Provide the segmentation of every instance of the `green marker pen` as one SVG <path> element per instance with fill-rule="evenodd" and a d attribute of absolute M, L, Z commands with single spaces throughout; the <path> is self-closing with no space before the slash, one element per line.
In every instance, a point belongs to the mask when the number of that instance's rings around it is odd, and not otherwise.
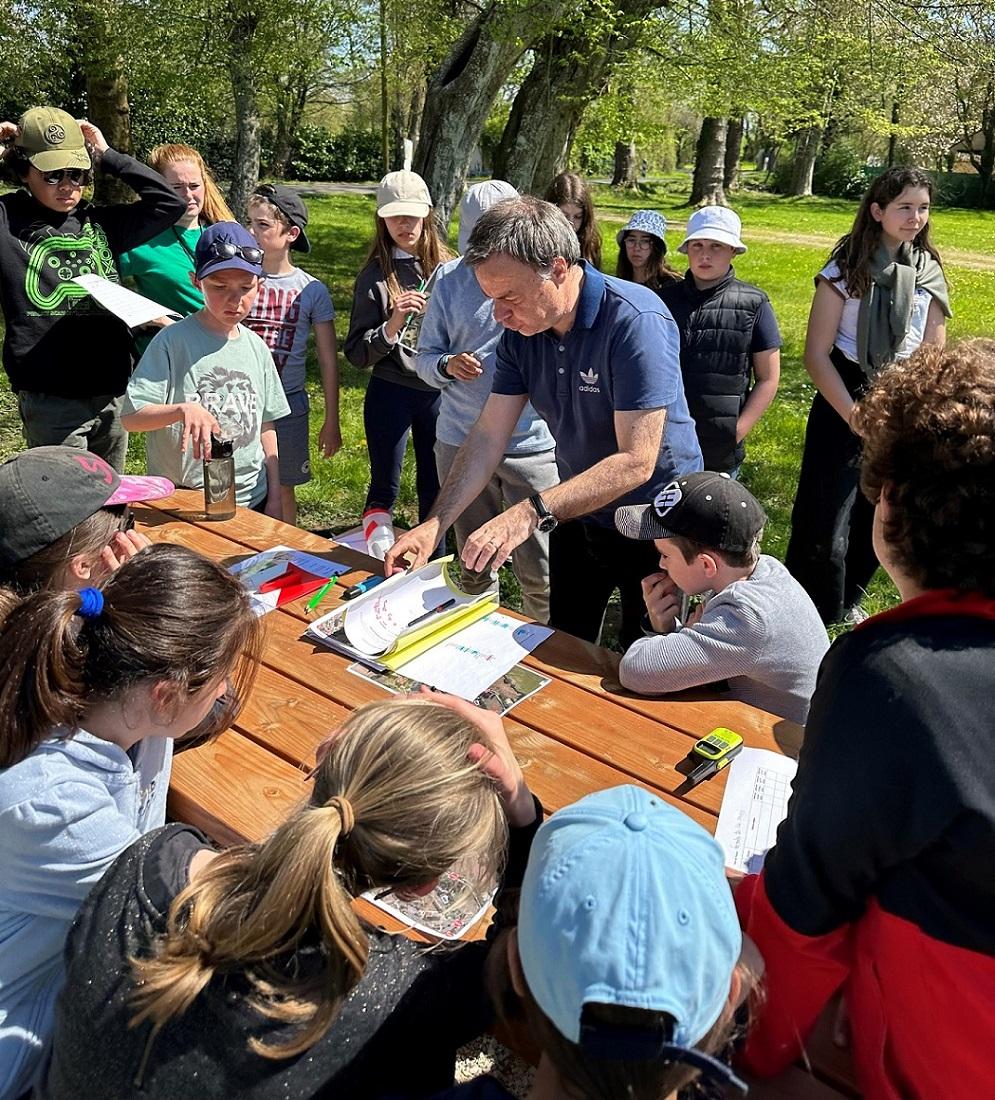
<path fill-rule="evenodd" d="M 322 586 L 308 602 L 305 608 L 309 611 L 314 611 L 330 590 L 338 581 L 338 577 L 334 576 L 326 584 Z"/>

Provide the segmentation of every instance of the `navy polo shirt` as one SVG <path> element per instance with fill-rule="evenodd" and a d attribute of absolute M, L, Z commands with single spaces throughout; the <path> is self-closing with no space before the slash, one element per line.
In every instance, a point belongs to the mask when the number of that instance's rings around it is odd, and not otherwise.
<path fill-rule="evenodd" d="M 561 482 L 573 477 L 620 450 L 613 421 L 615 412 L 666 408 L 666 426 L 654 473 L 647 483 L 585 519 L 614 529 L 614 510 L 621 505 L 646 503 L 676 475 L 703 470 L 702 456 L 685 397 L 680 366 L 680 338 L 676 323 L 655 293 L 637 284 L 605 275 L 583 261 L 584 276 L 574 326 L 561 339 L 550 330 L 529 337 L 507 329 L 499 340 L 492 393 L 514 396 L 526 395 L 549 427 L 556 444 L 556 459 Z"/>

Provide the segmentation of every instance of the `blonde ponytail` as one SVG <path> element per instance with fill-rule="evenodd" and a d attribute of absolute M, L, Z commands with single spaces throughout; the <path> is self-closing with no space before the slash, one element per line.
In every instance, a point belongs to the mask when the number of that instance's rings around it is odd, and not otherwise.
<path fill-rule="evenodd" d="M 150 1021 L 156 1033 L 173 1017 L 186 1011 L 215 974 L 243 971 L 253 989 L 251 1004 L 265 1017 L 296 1026 L 291 1040 L 277 1046 L 248 1036 L 249 1047 L 266 1058 L 298 1056 L 320 1038 L 333 1023 L 342 1001 L 363 977 L 369 950 L 368 934 L 350 904 L 358 893 L 375 886 L 408 887 L 425 885 L 469 855 L 480 865 L 482 878 L 494 875 L 506 842 L 506 821 L 493 785 L 466 757 L 477 732 L 467 721 L 446 708 L 417 700 L 393 700 L 360 708 L 349 717 L 316 773 L 313 798 L 261 844 L 232 849 L 221 854 L 172 902 L 166 933 L 154 944 L 152 957 L 133 959 L 135 1024 Z M 287 956 L 317 932 L 325 946 L 321 969 L 300 975 L 283 965 Z"/>

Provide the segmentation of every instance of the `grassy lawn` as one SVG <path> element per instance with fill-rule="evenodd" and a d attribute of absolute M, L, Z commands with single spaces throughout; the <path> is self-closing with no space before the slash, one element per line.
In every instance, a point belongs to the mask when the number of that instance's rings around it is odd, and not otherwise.
<path fill-rule="evenodd" d="M 744 479 L 767 509 L 770 519 L 764 548 L 781 558 L 786 546 L 806 416 L 814 391 L 800 363 L 813 276 L 824 263 L 828 248 L 811 237 L 837 238 L 851 226 L 856 203 L 818 198 L 790 200 L 754 191 L 736 192 L 733 203 L 744 219 L 744 238 L 749 245 L 751 229 L 760 236 L 736 265 L 738 275 L 762 287 L 771 298 L 784 338 L 781 388 L 775 404 L 750 436 Z M 369 478 L 361 406 L 367 377 L 340 359 L 343 450 L 329 463 L 318 458 L 313 439 L 313 482 L 299 490 L 301 526 L 339 530 L 358 522 Z M 371 195 L 340 194 L 310 198 L 309 235 L 315 248 L 301 265 L 327 283 L 338 311 L 336 325 L 341 344 L 347 331 L 353 279 L 361 266 L 371 232 L 374 204 Z M 995 212 L 936 209 L 934 237 L 938 247 L 977 253 L 974 260 L 959 255 L 948 264 L 955 317 L 948 329 L 951 339 L 992 331 L 988 320 L 992 274 L 972 265 L 991 256 L 995 224 Z M 603 223 L 606 271 L 614 271 L 617 252 L 614 235 L 635 208 L 659 209 L 670 221 L 685 222 L 686 176 L 652 184 L 645 194 L 619 194 L 605 187 L 596 188 L 597 212 Z M 22 445 L 14 402 L 5 378 L 0 383 L 0 457 L 13 453 Z M 408 455 L 397 512 L 400 522 L 416 522 L 413 459 Z M 309 364 L 313 437 L 317 435 L 324 409 L 314 359 Z M 867 602 L 869 609 L 880 608 L 896 597 L 880 571 Z M 145 468 L 142 439 L 133 437 L 128 467 L 137 473 Z M 685 260 L 675 251 L 681 237 L 676 229 L 669 233 L 672 265 L 683 270 Z M 510 586 L 504 596 L 514 604 L 515 592 Z M 793 244 L 789 234 L 803 239 Z"/>

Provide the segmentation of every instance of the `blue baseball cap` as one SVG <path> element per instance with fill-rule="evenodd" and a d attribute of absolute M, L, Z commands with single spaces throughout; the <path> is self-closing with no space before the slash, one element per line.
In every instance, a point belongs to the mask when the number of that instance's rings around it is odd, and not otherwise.
<path fill-rule="evenodd" d="M 630 231 L 641 232 L 655 237 L 666 247 L 665 237 L 667 226 L 666 219 L 656 211 L 648 210 L 638 210 L 633 213 L 628 223 L 616 233 L 616 239 L 619 246 L 623 244 L 626 233 Z"/>
<path fill-rule="evenodd" d="M 245 271 L 261 277 L 263 253 L 255 239 L 247 229 L 236 222 L 224 221 L 205 227 L 197 243 L 194 256 L 197 279 L 218 271 L 232 269 Z"/>
<path fill-rule="evenodd" d="M 599 1057 L 645 1057 L 684 1062 L 736 1081 L 728 1068 L 693 1048 L 717 1022 L 728 998 L 732 974 L 742 948 L 742 935 L 725 873 L 722 848 L 701 826 L 661 798 L 629 784 L 595 793 L 556 813 L 539 829 L 533 845 L 521 893 L 518 932 L 519 951 L 526 981 L 538 1005 L 564 1037 Z M 670 1014 L 675 1020 L 673 1035 L 661 1046 L 658 1033 L 647 1050 L 627 1034 L 597 1036 L 598 1024 L 581 1020 L 587 1003 L 623 1006 Z"/>

